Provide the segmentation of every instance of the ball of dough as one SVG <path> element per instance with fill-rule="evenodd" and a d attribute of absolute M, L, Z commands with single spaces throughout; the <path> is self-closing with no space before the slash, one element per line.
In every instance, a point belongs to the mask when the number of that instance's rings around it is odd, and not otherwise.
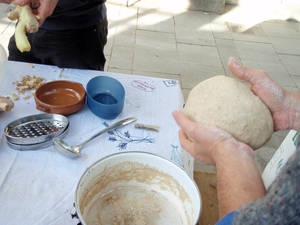
<path fill-rule="evenodd" d="M 271 136 L 273 132 L 273 122 L 271 114 L 269 110 L 259 98 L 253 94 L 249 87 L 241 82 L 235 79 L 220 75 L 221 76 L 216 76 L 201 82 L 190 91 L 184 110 L 185 114 L 190 117 L 194 121 L 216 126 L 228 132 L 238 140 L 249 145 L 254 149 L 261 147 Z"/>

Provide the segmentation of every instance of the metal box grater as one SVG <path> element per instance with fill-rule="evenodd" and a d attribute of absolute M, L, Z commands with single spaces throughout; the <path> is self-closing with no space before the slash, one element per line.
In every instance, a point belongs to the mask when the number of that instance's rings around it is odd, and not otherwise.
<path fill-rule="evenodd" d="M 18 147 L 15 145 L 25 145 L 33 147 L 35 145 L 42 145 L 47 142 L 52 141 L 52 139 L 61 135 L 65 133 L 69 126 L 69 122 L 68 118 L 62 115 L 58 114 L 36 114 L 38 115 L 33 115 L 21 118 L 14 121 L 8 124 L 4 129 L 4 133 L 8 143 L 12 147 Z"/>

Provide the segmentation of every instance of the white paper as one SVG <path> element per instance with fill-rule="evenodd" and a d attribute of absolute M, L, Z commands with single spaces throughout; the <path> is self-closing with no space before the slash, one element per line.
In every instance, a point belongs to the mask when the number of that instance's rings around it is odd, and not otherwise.
<path fill-rule="evenodd" d="M 266 189 L 268 189 L 286 163 L 287 163 L 288 159 L 295 153 L 296 149 L 296 142 L 298 135 L 299 137 L 299 132 L 294 130 L 291 130 L 286 137 L 282 143 L 276 151 L 270 161 L 269 161 L 262 174 L 262 178 Z"/>

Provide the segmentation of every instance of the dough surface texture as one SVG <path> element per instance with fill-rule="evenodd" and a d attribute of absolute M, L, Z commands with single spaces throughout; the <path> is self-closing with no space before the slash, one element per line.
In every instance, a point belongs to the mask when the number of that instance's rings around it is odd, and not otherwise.
<path fill-rule="evenodd" d="M 235 79 L 221 75 L 220 76 L 216 76 L 201 82 L 193 88 L 189 94 L 186 104 L 183 111 L 189 117 L 194 121 L 204 123 L 209 125 L 213 125 L 228 132 L 238 140 L 249 145 L 254 149 L 261 147 L 271 136 L 273 132 L 273 122 L 271 114 L 269 110 L 261 100 L 257 96 L 252 93 L 249 86 Z"/>

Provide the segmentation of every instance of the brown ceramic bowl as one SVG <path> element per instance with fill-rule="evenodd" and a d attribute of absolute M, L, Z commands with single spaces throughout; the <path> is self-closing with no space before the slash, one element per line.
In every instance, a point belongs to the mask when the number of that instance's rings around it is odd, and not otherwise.
<path fill-rule="evenodd" d="M 78 111 L 82 108 L 85 103 L 86 92 L 83 86 L 79 83 L 70 81 L 62 80 L 57 80 L 59 81 L 54 81 L 46 83 L 39 87 L 36 91 L 34 96 L 36 104 L 37 109 L 47 113 L 55 113 L 59 114 L 68 115 L 74 113 Z"/>

